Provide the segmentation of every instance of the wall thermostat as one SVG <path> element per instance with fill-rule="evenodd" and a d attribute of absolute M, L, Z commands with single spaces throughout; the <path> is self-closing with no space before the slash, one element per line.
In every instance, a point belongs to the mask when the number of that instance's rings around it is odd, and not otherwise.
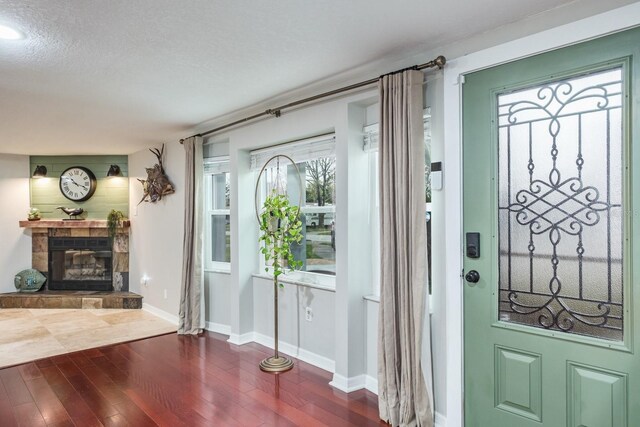
<path fill-rule="evenodd" d="M 431 185 L 432 190 L 442 190 L 443 185 L 442 172 L 442 162 L 431 163 L 431 171 L 430 175 Z"/>

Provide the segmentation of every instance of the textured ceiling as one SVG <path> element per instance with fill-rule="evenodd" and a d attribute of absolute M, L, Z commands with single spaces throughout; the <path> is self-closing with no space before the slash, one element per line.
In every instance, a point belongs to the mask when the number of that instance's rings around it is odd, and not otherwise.
<path fill-rule="evenodd" d="M 198 124 L 334 75 L 384 59 L 419 54 L 568 3 L 580 3 L 566 0 L 490 0 L 476 1 L 454 0 L 348 0 L 265 0 L 261 1 L 185 0 L 114 0 L 20 1 L 0 0 L 0 23 L 13 25 L 28 35 L 24 41 L 0 41 L 0 152 L 26 154 L 66 154 L 129 153 L 188 135 Z"/>

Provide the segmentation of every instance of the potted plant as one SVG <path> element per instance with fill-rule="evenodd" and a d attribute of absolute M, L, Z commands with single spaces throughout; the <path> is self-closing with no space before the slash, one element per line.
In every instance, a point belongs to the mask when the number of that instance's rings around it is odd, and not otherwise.
<path fill-rule="evenodd" d="M 302 262 L 295 259 L 291 248 L 291 244 L 298 244 L 302 238 L 302 223 L 299 218 L 299 207 L 291 205 L 287 196 L 278 193 L 274 190 L 265 199 L 260 217 L 260 233 L 259 241 L 264 243 L 261 252 L 265 259 L 265 270 L 268 274 L 271 269 L 275 281 L 284 272 L 286 267 L 293 270 L 302 267 Z"/>
<path fill-rule="evenodd" d="M 274 287 L 274 306 L 275 334 L 274 356 L 265 359 L 259 364 L 262 370 L 268 372 L 282 372 L 293 368 L 293 362 L 285 357 L 280 356 L 278 349 L 278 288 L 282 286 L 277 279 L 287 268 L 291 270 L 301 268 L 302 262 L 295 259 L 291 248 L 293 244 L 299 244 L 302 239 L 302 223 L 299 217 L 301 209 L 297 206 L 291 205 L 288 197 L 273 190 L 266 198 L 259 214 L 260 235 L 259 240 L 263 245 L 260 250 L 265 260 L 265 271 L 272 274 Z"/>
<path fill-rule="evenodd" d="M 28 213 L 28 220 L 31 221 L 37 221 L 41 219 L 40 209 L 33 207 L 31 207 Z"/>
<path fill-rule="evenodd" d="M 111 210 L 107 217 L 107 226 L 109 238 L 112 240 L 114 239 L 117 233 L 117 228 L 122 225 L 122 222 L 125 218 L 124 214 L 120 211 L 115 210 Z"/>

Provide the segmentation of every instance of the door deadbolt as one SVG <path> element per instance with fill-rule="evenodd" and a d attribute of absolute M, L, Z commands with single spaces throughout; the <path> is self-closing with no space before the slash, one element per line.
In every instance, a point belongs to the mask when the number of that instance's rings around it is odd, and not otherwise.
<path fill-rule="evenodd" d="M 480 258 L 480 233 L 476 232 L 467 232 L 466 235 L 466 256 L 475 259 Z"/>

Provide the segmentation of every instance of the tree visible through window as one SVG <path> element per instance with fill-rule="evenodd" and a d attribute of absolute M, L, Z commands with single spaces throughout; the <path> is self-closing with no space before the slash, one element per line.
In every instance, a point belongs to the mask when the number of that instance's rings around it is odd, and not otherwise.
<path fill-rule="evenodd" d="M 300 164 L 303 171 L 306 183 L 305 205 L 301 209 L 304 216 L 305 252 L 304 271 L 335 275 L 335 157 L 323 157 Z"/>
<path fill-rule="evenodd" d="M 306 174 L 306 202 L 317 206 L 334 205 L 333 199 L 335 182 L 335 158 L 320 158 L 322 159 L 313 160 L 306 162 L 305 168 Z M 318 223 L 313 226 L 325 227 L 325 217 L 326 213 L 318 213 Z"/>

